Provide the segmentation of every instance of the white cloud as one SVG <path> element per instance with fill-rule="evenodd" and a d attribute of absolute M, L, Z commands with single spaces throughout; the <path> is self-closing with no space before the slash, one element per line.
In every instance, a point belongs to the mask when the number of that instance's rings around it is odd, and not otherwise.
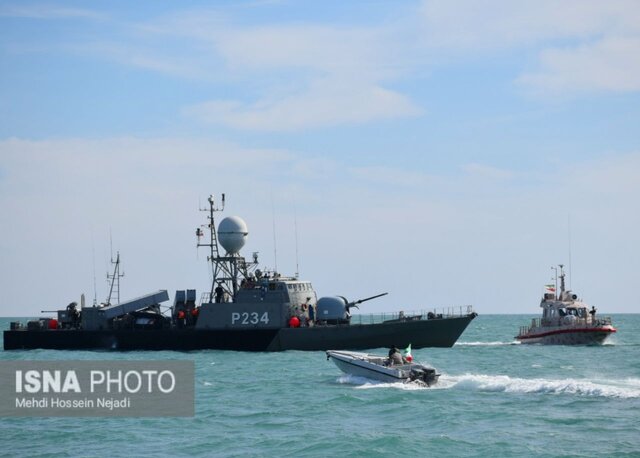
<path fill-rule="evenodd" d="M 550 93 L 554 95 L 610 91 L 616 92 L 640 90 L 640 3 L 632 0 L 605 1 L 585 0 L 513 2 L 504 0 L 492 0 L 481 2 L 466 2 L 427 0 L 421 5 L 424 21 L 423 40 L 426 47 L 450 52 L 460 60 L 478 52 L 493 53 L 506 50 L 523 49 L 538 53 L 537 69 L 526 71 L 516 81 L 540 94 Z"/>
<path fill-rule="evenodd" d="M 499 0 L 476 2 L 431 0 L 422 2 L 416 17 L 403 16 L 394 22 L 368 26 L 350 25 L 337 26 L 312 20 L 301 23 L 260 23 L 251 26 L 235 24 L 233 17 L 214 9 L 177 12 L 134 24 L 111 23 L 119 38 L 107 37 L 72 45 L 68 43 L 60 45 L 67 51 L 110 60 L 176 77 L 230 85 L 232 94 L 242 87 L 242 96 L 215 97 L 183 107 L 183 113 L 203 122 L 245 130 L 268 131 L 295 131 L 335 125 L 356 124 L 421 115 L 425 110 L 394 84 L 444 65 L 451 59 L 467 59 L 503 51 L 522 50 L 535 58 L 515 81 L 539 94 L 583 94 L 595 91 L 638 91 L 640 76 L 640 4 L 632 0 L 585 0 L 514 2 Z M 5 14 L 52 18 L 96 16 L 92 11 L 18 5 L 3 8 Z"/>
<path fill-rule="evenodd" d="M 640 91 L 640 35 L 632 38 L 622 37 L 611 37 L 594 43 L 573 48 L 553 49 L 543 50 L 540 55 L 540 69 L 532 73 L 524 74 L 519 78 L 518 82 L 537 91 L 545 91 L 564 94 L 568 93 L 595 91 L 611 91 L 615 92 Z"/>
<path fill-rule="evenodd" d="M 500 180 L 511 179 L 514 175 L 512 171 L 507 170 L 499 168 L 476 163 L 471 163 L 463 165 L 462 169 L 470 175 L 491 180 Z"/>
<path fill-rule="evenodd" d="M 208 61 L 204 63 L 194 63 L 193 58 L 187 55 L 179 55 L 168 57 L 163 50 L 146 44 L 130 43 L 125 47 L 120 44 L 104 41 L 70 43 L 56 47 L 48 45 L 31 46 L 20 43 L 11 45 L 13 50 L 19 52 L 50 52 L 58 49 L 68 53 L 106 60 L 130 67 L 134 67 L 176 77 L 190 80 L 209 81 L 215 80 L 211 72 L 211 67 L 214 62 Z"/>
<path fill-rule="evenodd" d="M 374 185 L 394 189 L 399 186 L 403 188 L 422 188 L 435 182 L 438 181 L 437 177 L 429 175 L 420 171 L 408 170 L 403 168 L 376 166 L 368 166 L 366 167 L 355 167 L 350 170 L 353 176 L 363 181 L 372 183 Z"/>
<path fill-rule="evenodd" d="M 585 0 L 513 2 L 504 0 L 477 2 L 427 0 L 422 3 L 418 17 L 404 17 L 395 23 L 368 27 L 335 27 L 313 22 L 302 24 L 270 24 L 247 27 L 234 26 L 231 20 L 217 12 L 186 13 L 147 24 L 149 31 L 191 38 L 208 50 L 201 61 L 215 58 L 225 69 L 225 73 L 250 83 L 255 95 L 247 99 L 215 99 L 185 108 L 186 112 L 206 122 L 226 125 L 241 129 L 279 131 L 307 129 L 327 125 L 369 122 L 381 119 L 420 115 L 424 111 L 406 95 L 389 87 L 394 80 L 410 77 L 416 72 L 432 71 L 437 63 L 442 66 L 451 59 L 467 59 L 481 55 L 521 49 L 538 58 L 516 79 L 517 83 L 540 94 L 583 94 L 595 91 L 637 91 L 640 76 L 638 44 L 640 40 L 640 4 L 632 0 Z M 256 73 L 260 75 L 259 82 L 254 82 Z M 195 61 L 194 68 L 203 65 Z"/>
<path fill-rule="evenodd" d="M 561 39 L 577 40 L 590 39 L 604 34 L 638 32 L 640 4 L 632 0 L 615 0 L 604 2 L 597 0 L 567 0 L 560 2 L 549 0 L 515 2 L 506 0 L 490 0 L 479 2 L 435 0 L 425 0 L 421 9 L 424 20 L 423 36 L 429 46 L 463 50 L 468 51 L 505 49 L 542 44 Z"/>
<path fill-rule="evenodd" d="M 407 96 L 385 87 L 384 82 L 398 74 L 397 58 L 385 43 L 385 32 L 378 29 L 324 27 L 311 25 L 301 26 L 282 26 L 210 29 L 208 34 L 198 28 L 197 36 L 212 43 L 226 62 L 227 67 L 233 72 L 267 72 L 260 99 L 248 103 L 235 100 L 214 100 L 186 108 L 185 112 L 206 122 L 223 124 L 241 129 L 277 131 L 289 131 L 334 125 L 371 122 L 375 120 L 418 115 L 422 112 Z M 275 74 L 277 83 L 269 84 L 269 74 Z"/>
<path fill-rule="evenodd" d="M 451 59 L 467 60 L 493 53 L 516 50 L 532 57 L 516 81 L 523 87 L 540 94 L 587 94 L 594 91 L 637 91 L 640 79 L 640 3 L 633 0 L 585 0 L 513 2 L 504 0 L 477 2 L 432 0 L 422 2 L 415 16 L 396 17 L 394 21 L 365 26 L 359 25 L 335 26 L 317 19 L 294 23 L 260 22 L 256 25 L 237 25 L 230 13 L 212 9 L 176 12 L 133 24 L 110 22 L 114 33 L 78 44 L 56 44 L 65 50 L 177 77 L 228 85 L 229 97 L 217 95 L 182 108 L 184 113 L 200 121 L 246 130 L 269 131 L 295 131 L 335 125 L 371 123 L 380 120 L 419 116 L 425 109 L 397 84 L 443 66 Z M 16 5 L 0 8 L 4 15 L 55 18 L 73 17 L 91 18 L 99 14 L 88 10 Z M 15 49 L 29 45 L 13 43 Z M 56 43 L 42 48 L 48 52 Z"/>
<path fill-rule="evenodd" d="M 245 104 L 235 101 L 211 101 L 185 108 L 184 113 L 210 123 L 217 123 L 240 129 L 272 131 L 293 131 L 303 129 L 344 124 L 364 123 L 372 120 L 393 118 L 401 116 L 414 116 L 420 114 L 421 110 L 402 94 L 366 82 L 360 83 L 334 79 L 314 82 L 308 90 L 295 93 L 276 99 L 270 97 L 251 104 Z"/>
<path fill-rule="evenodd" d="M 336 27 L 308 24 L 303 26 L 277 25 L 248 28 L 229 28 L 212 33 L 212 37 L 221 53 L 233 67 L 239 66 L 251 69 L 313 69 L 327 74 L 357 77 L 362 80 L 364 73 L 368 79 L 376 80 L 395 75 L 394 64 L 398 63 L 398 56 L 386 45 L 385 40 L 391 38 L 386 30 L 380 28 Z"/>
<path fill-rule="evenodd" d="M 215 80 L 221 73 L 232 79 L 234 85 L 243 84 L 247 87 L 243 99 L 215 99 L 184 107 L 183 112 L 206 123 L 220 124 L 239 129 L 273 131 L 293 131 L 333 125 L 366 123 L 376 120 L 419 115 L 422 111 L 409 97 L 391 88 L 392 82 L 406 74 L 407 52 L 398 46 L 395 30 L 382 27 L 336 27 L 311 23 L 300 25 L 274 24 L 253 26 L 235 26 L 231 20 L 217 12 L 210 10 L 184 13 L 156 19 L 138 26 L 137 31 L 148 39 L 168 37 L 192 40 L 188 47 L 199 52 L 163 57 L 161 53 L 144 55 L 144 47 L 118 54 L 111 50 L 107 53 L 122 62 L 175 75 L 186 72 Z"/>

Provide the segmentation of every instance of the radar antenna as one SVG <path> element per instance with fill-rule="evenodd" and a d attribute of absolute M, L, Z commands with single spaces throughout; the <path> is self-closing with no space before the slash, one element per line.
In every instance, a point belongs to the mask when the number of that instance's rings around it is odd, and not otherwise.
<path fill-rule="evenodd" d="M 249 278 L 249 272 L 257 267 L 257 253 L 254 253 L 253 262 L 247 262 L 238 252 L 242 246 L 247 233 L 228 233 L 221 227 L 230 220 L 232 225 L 240 223 L 246 228 L 243 221 L 238 217 L 225 218 L 218 229 L 220 235 L 216 230 L 214 213 L 223 211 L 225 206 L 225 196 L 224 192 L 221 196 L 221 203 L 218 207 L 212 194 L 208 199 L 209 207 L 200 210 L 208 213 L 207 217 L 208 223 L 196 229 L 197 247 L 209 247 L 210 253 L 207 257 L 207 261 L 211 263 L 212 281 L 208 301 L 222 302 L 226 300 L 218 291 L 222 291 L 234 300 L 241 281 Z M 207 244 L 199 242 L 205 235 L 203 228 L 209 230 L 209 240 Z M 219 244 L 228 252 L 221 257 Z M 240 235 L 241 240 L 237 241 Z"/>

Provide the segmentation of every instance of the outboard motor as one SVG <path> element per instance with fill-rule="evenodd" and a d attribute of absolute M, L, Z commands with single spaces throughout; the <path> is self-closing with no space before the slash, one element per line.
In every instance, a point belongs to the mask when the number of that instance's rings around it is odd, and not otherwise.
<path fill-rule="evenodd" d="M 425 383 L 428 387 L 436 383 L 440 375 L 436 373 L 435 369 L 423 366 L 416 366 L 411 369 L 410 378 L 411 381 L 419 381 Z"/>

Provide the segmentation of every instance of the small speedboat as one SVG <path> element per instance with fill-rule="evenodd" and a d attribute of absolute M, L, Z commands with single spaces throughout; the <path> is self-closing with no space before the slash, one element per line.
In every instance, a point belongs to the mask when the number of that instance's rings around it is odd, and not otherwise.
<path fill-rule="evenodd" d="M 389 358 L 382 356 L 356 352 L 346 351 L 330 350 L 326 352 L 328 361 L 330 358 L 339 369 L 348 374 L 367 378 L 385 382 L 416 382 L 423 383 L 430 386 L 436 383 L 440 375 L 436 373 L 435 369 L 421 364 L 410 362 L 402 364 L 389 364 Z"/>

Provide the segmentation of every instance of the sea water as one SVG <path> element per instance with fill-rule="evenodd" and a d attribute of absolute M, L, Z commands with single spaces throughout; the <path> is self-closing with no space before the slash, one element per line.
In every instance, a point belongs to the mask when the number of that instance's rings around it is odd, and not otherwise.
<path fill-rule="evenodd" d="M 2 360 L 121 360 L 184 359 L 196 361 L 196 414 L 191 418 L 0 418 L 0 455 L 9 456 L 351 456 L 383 457 L 394 456 L 576 456 L 640 456 L 640 314 L 612 316 L 618 331 L 604 346 L 549 346 L 516 344 L 513 337 L 521 326 L 531 322 L 532 315 L 479 315 L 452 349 L 413 349 L 413 359 L 435 366 L 442 375 L 437 386 L 425 388 L 409 384 L 379 383 L 342 374 L 323 352 L 248 353 L 216 350 L 191 352 L 27 351 L 0 351 Z M 11 319 L 1 319 L 0 328 L 7 329 Z M 371 352 L 386 353 L 386 349 L 376 349 Z"/>

